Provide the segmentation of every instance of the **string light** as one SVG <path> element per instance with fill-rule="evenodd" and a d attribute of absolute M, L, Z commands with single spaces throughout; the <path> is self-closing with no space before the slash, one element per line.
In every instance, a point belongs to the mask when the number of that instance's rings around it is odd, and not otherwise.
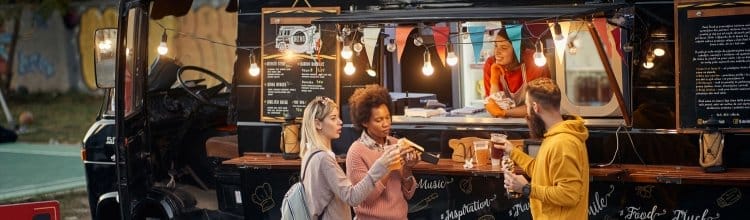
<path fill-rule="evenodd" d="M 345 67 L 344 66 L 344 71 L 346 75 L 352 75 L 354 74 L 356 70 L 355 66 L 354 66 L 352 61 L 348 60 L 350 61 L 347 61 Z"/>
<path fill-rule="evenodd" d="M 455 66 L 458 62 L 458 57 L 455 53 L 452 45 L 449 40 L 446 45 L 448 53 L 447 51 L 446 63 L 450 66 Z"/>
<path fill-rule="evenodd" d="M 353 51 L 354 50 L 358 55 L 363 49 L 363 44 L 359 42 L 352 44 Z"/>
<path fill-rule="evenodd" d="M 395 41 L 394 39 L 390 39 L 388 45 L 387 43 L 386 49 L 390 52 L 395 52 L 397 48 L 397 44 L 396 46 Z"/>
<path fill-rule="evenodd" d="M 163 33 L 161 41 L 157 49 L 158 54 L 162 55 L 166 55 L 168 51 L 168 48 L 166 43 L 167 39 L 166 28 Z"/>
<path fill-rule="evenodd" d="M 653 50 L 653 54 L 658 57 L 664 56 L 666 52 L 663 48 L 658 47 Z"/>
<path fill-rule="evenodd" d="M 428 50 L 425 50 L 424 55 L 423 53 L 424 59 L 424 64 L 422 68 L 422 73 L 426 76 L 430 76 L 434 73 L 434 69 L 431 63 L 430 54 Z"/>
<path fill-rule="evenodd" d="M 650 53 L 646 55 L 646 60 L 643 64 L 643 67 L 646 69 L 652 69 L 655 65 L 653 61 L 655 57 L 654 54 Z"/>
<path fill-rule="evenodd" d="M 541 42 L 542 41 L 538 41 L 536 45 L 536 51 L 533 56 L 535 64 L 540 67 L 545 65 L 547 61 L 547 60 L 543 53 L 543 46 Z"/>
<path fill-rule="evenodd" d="M 341 57 L 348 60 L 349 59 L 352 57 L 353 53 L 351 49 L 351 45 L 344 45 L 344 46 L 341 51 Z"/>
<path fill-rule="evenodd" d="M 413 40 L 414 45 L 418 47 L 422 46 L 424 42 L 423 38 L 420 36 L 416 36 Z"/>
<path fill-rule="evenodd" d="M 366 72 L 369 76 L 373 77 L 377 76 L 377 74 L 375 70 L 371 69 L 367 69 Z"/>
<path fill-rule="evenodd" d="M 575 55 L 577 52 L 578 48 L 574 45 L 573 41 L 569 41 L 571 42 L 568 42 L 567 47 L 568 45 L 568 53 L 571 55 Z"/>
<path fill-rule="evenodd" d="M 565 35 L 562 33 L 561 26 L 556 20 L 553 25 L 553 28 L 554 40 L 560 42 L 564 42 L 565 40 Z"/>
<path fill-rule="evenodd" d="M 251 63 L 249 68 L 249 72 L 250 76 L 251 76 L 255 77 L 259 75 L 260 71 L 260 69 L 255 60 L 254 55 L 252 52 L 250 55 L 250 61 Z"/>

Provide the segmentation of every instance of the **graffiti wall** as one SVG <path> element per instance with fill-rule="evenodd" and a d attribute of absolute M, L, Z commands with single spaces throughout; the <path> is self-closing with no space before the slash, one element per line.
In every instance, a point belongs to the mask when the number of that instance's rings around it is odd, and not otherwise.
<path fill-rule="evenodd" d="M 72 86 L 68 76 L 67 47 L 67 33 L 59 12 L 55 12 L 46 19 L 27 8 L 21 13 L 19 31 L 13 64 L 12 79 L 10 86 L 10 90 L 26 89 L 31 92 L 44 91 L 67 91 Z"/>
<path fill-rule="evenodd" d="M 4 21 L 0 21 L 0 76 L 4 76 L 10 72 L 8 68 L 9 68 L 8 62 L 9 58 L 10 48 L 12 40 L 13 20 L 6 20 Z"/>

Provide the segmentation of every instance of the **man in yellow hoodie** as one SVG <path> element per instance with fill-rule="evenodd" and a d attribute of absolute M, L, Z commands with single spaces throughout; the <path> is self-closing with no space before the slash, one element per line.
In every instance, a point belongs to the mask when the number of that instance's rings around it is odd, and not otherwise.
<path fill-rule="evenodd" d="M 588 219 L 589 165 L 585 142 L 588 137 L 588 131 L 584 124 L 584 120 L 577 116 L 570 117 L 562 116 L 560 112 L 560 103 L 561 95 L 560 90 L 550 78 L 540 78 L 530 82 L 527 89 L 525 102 L 528 114 L 527 119 L 531 136 L 535 138 L 544 138 L 535 159 L 509 144 L 504 145 L 505 153 L 532 178 L 530 183 L 521 175 L 516 175 L 512 173 L 505 173 L 505 187 L 516 192 L 520 192 L 529 197 L 532 217 L 536 220 L 557 219 L 568 219 L 575 220 Z"/>

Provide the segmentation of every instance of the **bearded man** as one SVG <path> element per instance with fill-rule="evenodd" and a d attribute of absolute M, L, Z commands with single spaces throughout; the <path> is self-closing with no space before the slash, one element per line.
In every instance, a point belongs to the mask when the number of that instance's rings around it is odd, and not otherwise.
<path fill-rule="evenodd" d="M 504 173 L 504 182 L 506 189 L 522 193 L 529 198 L 533 219 L 570 219 L 579 220 L 588 218 L 589 165 L 585 141 L 588 137 L 588 131 L 584 124 L 583 119 L 577 116 L 563 116 L 560 112 L 561 93 L 557 85 L 550 78 L 538 78 L 528 83 L 525 100 L 528 124 L 531 136 L 535 138 L 543 138 L 542 143 L 536 158 L 532 158 L 521 150 L 508 143 L 502 147 L 506 154 L 531 177 L 531 183 L 522 176 L 511 173 Z"/>

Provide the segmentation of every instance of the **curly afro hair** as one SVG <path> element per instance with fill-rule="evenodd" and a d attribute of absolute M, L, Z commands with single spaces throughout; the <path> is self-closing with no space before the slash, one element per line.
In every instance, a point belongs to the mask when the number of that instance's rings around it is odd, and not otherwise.
<path fill-rule="evenodd" d="M 364 87 L 356 89 L 353 94 L 349 99 L 350 113 L 352 123 L 357 130 L 361 131 L 365 129 L 362 125 L 368 122 L 372 114 L 372 109 L 385 104 L 390 110 L 391 108 L 392 99 L 386 88 L 376 84 L 371 84 Z"/>

